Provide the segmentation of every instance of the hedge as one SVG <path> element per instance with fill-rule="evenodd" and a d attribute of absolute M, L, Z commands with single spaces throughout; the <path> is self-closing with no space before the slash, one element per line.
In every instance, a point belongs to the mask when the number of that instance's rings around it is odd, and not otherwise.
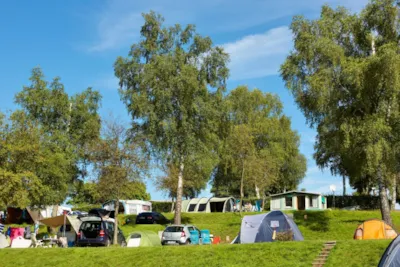
<path fill-rule="evenodd" d="M 380 209 L 380 201 L 378 196 L 371 196 L 367 195 L 359 196 L 338 196 L 328 195 L 324 197 L 328 198 L 327 199 L 327 207 L 330 208 L 341 208 L 354 206 L 358 206 L 363 210 L 371 210 Z M 333 202 L 333 198 L 335 199 L 334 204 Z"/>

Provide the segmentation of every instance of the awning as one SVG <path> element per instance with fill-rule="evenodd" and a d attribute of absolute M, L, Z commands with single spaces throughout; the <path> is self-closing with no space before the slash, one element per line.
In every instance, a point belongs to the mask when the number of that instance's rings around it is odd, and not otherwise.
<path fill-rule="evenodd" d="M 58 216 L 49 218 L 47 218 L 39 221 L 43 224 L 52 227 L 58 227 L 63 225 L 64 223 L 64 215 L 62 215 Z M 66 216 L 66 224 L 72 226 L 76 233 L 78 233 L 81 222 L 78 218 L 71 216 Z"/>

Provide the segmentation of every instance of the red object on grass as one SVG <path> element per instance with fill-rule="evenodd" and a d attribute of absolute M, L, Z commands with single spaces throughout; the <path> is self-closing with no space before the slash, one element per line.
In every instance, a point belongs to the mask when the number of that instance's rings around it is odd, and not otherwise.
<path fill-rule="evenodd" d="M 213 244 L 219 244 L 221 240 L 220 236 L 214 236 L 213 239 Z"/>

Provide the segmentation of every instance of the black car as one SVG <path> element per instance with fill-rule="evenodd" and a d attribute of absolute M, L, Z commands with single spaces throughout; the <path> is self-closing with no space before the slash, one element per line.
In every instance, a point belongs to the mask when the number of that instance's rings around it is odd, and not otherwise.
<path fill-rule="evenodd" d="M 136 218 L 136 224 L 167 224 L 171 222 L 161 214 L 157 212 L 142 212 L 144 213 L 139 213 Z"/>
<path fill-rule="evenodd" d="M 109 246 L 113 244 L 114 226 L 115 226 L 114 219 L 104 219 L 100 217 L 92 216 L 81 218 L 82 222 L 78 232 L 76 242 L 76 246 L 82 247 L 83 246 Z M 126 241 L 122 231 L 118 228 L 118 236 L 117 240 L 118 244 L 122 246 L 126 246 Z"/>

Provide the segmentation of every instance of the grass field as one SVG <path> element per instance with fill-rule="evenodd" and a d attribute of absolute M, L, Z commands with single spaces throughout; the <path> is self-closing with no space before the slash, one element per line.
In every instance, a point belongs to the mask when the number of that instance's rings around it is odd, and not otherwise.
<path fill-rule="evenodd" d="M 354 240 L 350 241 L 339 241 L 333 249 L 330 254 L 326 263 L 325 267 L 334 267 L 341 266 L 352 267 L 377 266 L 382 255 L 388 245 L 391 242 L 387 240 L 373 240 L 357 241 Z"/>
<path fill-rule="evenodd" d="M 202 266 L 211 266 L 215 267 L 220 266 L 244 266 L 248 267 L 255 266 L 311 266 L 313 260 L 317 255 L 322 247 L 322 242 L 291 242 L 287 243 L 270 243 L 243 245 L 192 246 L 181 246 L 146 248 L 101 248 L 45 249 L 5 249 L 0 251 L 1 267 L 25 266 L 34 267 L 38 266 L 45 267 L 50 266 L 71 267 L 108 266 L 112 267 L 127 266 L 188 266 L 193 267 Z"/>
<path fill-rule="evenodd" d="M 337 244 L 330 254 L 326 266 L 376 266 L 382 254 L 390 241 L 386 240 L 370 241 L 353 241 L 353 234 L 358 224 L 367 219 L 380 218 L 380 211 L 328 211 L 321 212 L 294 212 L 293 216 L 305 239 L 305 242 L 280 242 L 244 245 L 233 245 L 225 244 L 209 246 L 188 246 L 145 248 L 81 248 L 59 249 L 28 249 L 20 250 L 6 249 L 0 250 L 0 266 L 28 266 L 32 267 L 41 266 L 130 266 L 232 266 L 309 266 L 321 250 L 324 241 L 336 240 Z M 241 218 L 238 214 L 227 213 L 223 214 L 182 214 L 183 223 L 196 225 L 199 229 L 208 229 L 216 236 L 220 236 L 224 242 L 227 235 L 232 240 L 240 231 Z M 135 216 L 120 217 L 123 224 L 121 228 L 126 236 L 136 230 L 144 230 L 161 231 L 166 227 L 162 225 L 135 225 Z M 393 212 L 392 217 L 396 230 L 400 230 L 400 212 Z M 165 214 L 167 218 L 173 219 L 173 214 Z"/>
<path fill-rule="evenodd" d="M 337 240 L 352 240 L 356 227 L 363 221 L 374 218 L 380 218 L 380 211 L 341 211 L 337 210 L 333 211 L 328 210 L 323 212 L 293 212 L 294 219 L 306 240 L 316 240 L 320 241 Z M 241 219 L 239 215 L 231 213 L 219 214 L 189 214 L 187 213 L 182 215 L 183 223 L 194 224 L 201 229 L 209 229 L 211 233 L 217 236 L 221 236 L 221 240 L 225 241 L 226 236 L 229 236 L 231 240 L 237 235 L 240 229 Z M 130 216 L 131 222 L 126 224 L 121 227 L 126 235 L 135 230 L 143 230 L 162 231 L 165 227 L 161 225 L 135 225 L 135 216 Z M 400 212 L 392 212 L 392 218 L 396 229 L 400 230 Z M 167 218 L 172 219 L 174 214 L 164 214 Z M 307 219 L 303 218 L 307 213 Z M 250 215 L 250 213 L 244 215 Z"/>

